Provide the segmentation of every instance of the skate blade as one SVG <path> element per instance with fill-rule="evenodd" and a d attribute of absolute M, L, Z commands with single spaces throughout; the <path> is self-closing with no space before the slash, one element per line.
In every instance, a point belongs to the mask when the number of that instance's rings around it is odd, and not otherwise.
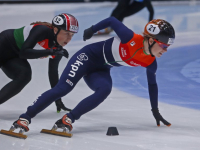
<path fill-rule="evenodd" d="M 73 134 L 66 132 L 61 132 L 53 130 L 42 129 L 41 132 L 42 133 L 50 134 L 55 135 L 67 137 L 70 137 L 71 138 Z"/>
<path fill-rule="evenodd" d="M 12 131 L 2 130 L 1 129 L 0 133 L 5 135 L 19 138 L 26 139 L 27 137 L 28 136 L 21 133 L 16 133 Z"/>

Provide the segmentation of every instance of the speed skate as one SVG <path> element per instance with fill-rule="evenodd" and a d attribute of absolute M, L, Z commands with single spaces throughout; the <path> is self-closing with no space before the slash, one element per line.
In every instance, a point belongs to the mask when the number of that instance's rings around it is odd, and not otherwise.
<path fill-rule="evenodd" d="M 19 133 L 13 132 L 16 128 L 13 126 L 11 126 L 10 130 L 6 131 L 8 130 L 3 130 L 3 128 L 0 132 L 0 133 L 5 135 L 19 138 L 26 139 L 27 137 L 27 135 L 22 134 L 25 132 L 24 129 L 20 129 Z"/>
<path fill-rule="evenodd" d="M 69 132 L 68 128 L 65 127 L 61 129 L 63 129 L 63 132 L 56 131 L 58 128 L 56 124 L 55 124 L 51 130 L 46 129 L 42 129 L 41 132 L 42 133 L 50 134 L 55 135 L 67 137 L 70 137 L 71 138 L 73 134 L 69 133 L 67 132 Z"/>

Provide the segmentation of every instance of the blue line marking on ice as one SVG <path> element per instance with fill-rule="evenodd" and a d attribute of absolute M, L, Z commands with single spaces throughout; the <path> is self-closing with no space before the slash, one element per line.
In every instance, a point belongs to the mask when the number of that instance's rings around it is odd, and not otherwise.
<path fill-rule="evenodd" d="M 157 59 L 158 65 L 157 73 L 156 73 L 159 92 L 159 101 L 171 104 L 200 110 L 200 99 L 199 101 L 200 93 L 200 83 L 196 82 L 195 80 L 199 81 L 200 77 L 199 70 L 200 66 L 194 65 L 199 62 L 200 50 L 200 45 L 194 45 L 192 46 L 188 46 L 175 48 L 171 50 L 164 54 L 161 59 Z M 133 68 L 129 67 L 118 67 L 118 68 L 112 68 L 112 72 L 113 86 L 125 92 L 145 98 L 149 98 L 147 81 L 146 74 L 146 68 L 138 67 Z M 193 61 L 195 62 L 196 59 L 196 63 L 190 63 Z M 189 66 L 187 65 L 192 64 Z"/>

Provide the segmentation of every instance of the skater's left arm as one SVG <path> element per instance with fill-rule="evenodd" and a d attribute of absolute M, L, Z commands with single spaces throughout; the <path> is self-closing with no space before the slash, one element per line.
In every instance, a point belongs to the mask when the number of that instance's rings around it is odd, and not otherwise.
<path fill-rule="evenodd" d="M 143 2 L 144 4 L 147 8 L 149 12 L 149 21 L 153 20 L 154 13 L 154 9 L 152 5 L 150 0 L 144 0 Z"/>
<path fill-rule="evenodd" d="M 54 87 L 55 87 L 59 80 L 59 75 L 58 71 L 59 63 L 62 58 L 62 56 L 56 56 L 54 59 L 50 58 L 49 61 L 49 72 L 48 70 L 50 84 L 52 89 Z M 66 107 L 65 106 L 62 101 L 61 98 L 57 100 L 56 99 L 55 104 L 57 108 L 57 110 L 58 114 L 61 110 L 62 109 L 66 111 L 70 111 L 72 110 Z"/>
<path fill-rule="evenodd" d="M 48 71 L 49 79 L 51 87 L 52 88 L 58 83 L 59 79 L 58 69 L 59 63 L 62 58 L 62 56 L 56 56 L 54 59 L 50 58 L 49 61 Z"/>
<path fill-rule="evenodd" d="M 56 56 L 54 59 L 50 58 L 49 60 L 49 64 L 48 68 L 49 68 L 48 70 L 49 80 L 51 87 L 51 88 L 55 87 L 59 80 L 59 76 L 58 69 L 59 63 L 62 58 L 62 56 Z M 58 100 L 61 101 L 61 98 Z"/>
<path fill-rule="evenodd" d="M 156 77 L 157 63 L 155 59 L 154 62 L 150 65 L 147 67 L 146 71 L 148 84 L 149 94 L 151 104 L 151 108 L 154 109 L 158 109 L 158 89 L 156 79 Z"/>
<path fill-rule="evenodd" d="M 168 122 L 160 115 L 158 107 L 158 88 L 156 80 L 156 75 L 157 65 L 156 58 L 153 63 L 147 67 L 146 71 L 148 83 L 149 94 L 152 110 L 153 115 L 156 120 L 157 124 L 157 126 L 160 126 L 160 120 L 164 124 L 168 126 L 172 125 Z"/>

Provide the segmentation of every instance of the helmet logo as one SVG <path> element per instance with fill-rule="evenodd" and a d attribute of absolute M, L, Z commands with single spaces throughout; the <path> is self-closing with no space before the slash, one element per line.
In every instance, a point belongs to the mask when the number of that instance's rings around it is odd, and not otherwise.
<path fill-rule="evenodd" d="M 63 17 L 57 16 L 55 18 L 54 16 L 53 23 L 57 25 L 62 25 L 64 22 L 65 21 L 61 18 Z"/>
<path fill-rule="evenodd" d="M 70 25 L 70 31 L 77 32 L 78 32 L 78 26 L 72 25 Z"/>
<path fill-rule="evenodd" d="M 159 25 L 152 24 L 148 24 L 146 28 L 147 32 L 153 35 L 157 35 L 160 31 L 159 27 L 157 26 Z"/>
<path fill-rule="evenodd" d="M 169 38 L 168 43 L 166 43 L 172 45 L 173 44 L 175 39 L 173 38 Z"/>

